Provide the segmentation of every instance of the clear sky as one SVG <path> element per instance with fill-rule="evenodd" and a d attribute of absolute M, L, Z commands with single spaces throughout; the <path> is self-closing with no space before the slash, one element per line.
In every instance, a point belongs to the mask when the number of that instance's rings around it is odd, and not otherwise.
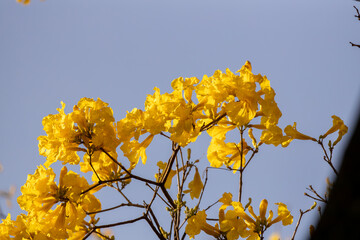
<path fill-rule="evenodd" d="M 68 113 L 81 97 L 100 98 L 112 106 L 117 122 L 134 107 L 142 108 L 147 94 L 152 94 L 156 85 L 163 92 L 170 91 L 170 83 L 174 78 L 210 75 L 217 69 L 237 71 L 248 59 L 252 64 L 254 74 L 260 73 L 267 76 L 276 92 L 276 100 L 283 114 L 279 125 L 283 127 L 296 121 L 298 129 L 316 138 L 332 125 L 331 115 L 339 115 L 351 130 L 359 110 L 360 70 L 360 49 L 350 46 L 349 41 L 360 43 L 360 22 L 356 20 L 353 5 L 360 6 L 357 2 L 348 0 L 284 0 L 280 1 L 256 0 L 198 0 L 194 1 L 144 0 L 123 1 L 119 0 L 33 0 L 29 6 L 21 6 L 14 0 L 0 0 L 0 104 L 1 108 L 0 129 L 0 162 L 5 169 L 0 175 L 0 190 L 6 190 L 12 183 L 17 186 L 16 198 L 20 193 L 19 188 L 25 183 L 27 174 L 33 174 L 37 166 L 46 160 L 38 154 L 37 137 L 44 134 L 41 121 L 47 114 L 55 114 L 61 100 L 67 104 Z M 325 178 L 331 174 L 331 169 L 323 162 L 321 148 L 313 143 L 295 141 L 287 148 L 264 147 L 245 174 L 244 199 L 252 196 L 255 210 L 262 198 L 267 198 L 272 209 L 277 210 L 272 203 L 281 202 L 287 203 L 297 221 L 299 208 L 305 209 L 312 205 L 312 200 L 303 196 L 306 187 L 311 183 L 315 188 L 325 190 Z M 225 191 L 236 192 L 238 182 L 229 180 L 216 171 L 211 173 L 213 178 L 205 202 L 212 203 Z M 124 239 L 152 239 L 152 232 L 144 221 L 130 226 L 114 228 L 114 234 Z M 207 165 L 206 153 L 209 140 L 204 133 L 193 155 Z M 167 159 L 170 150 L 163 152 L 164 146 L 158 145 L 149 151 L 149 162 Z M 308 235 L 308 227 L 318 215 L 314 212 L 305 216 L 298 234 L 298 239 L 305 239 Z M 104 218 L 107 223 L 134 218 L 140 215 L 119 211 Z M 113 192 L 105 193 L 104 207 L 115 206 L 120 198 L 112 196 Z M 12 209 L 6 208 L 5 201 L 0 202 L 3 211 L 12 213 L 13 218 L 21 212 L 14 199 Z M 273 227 L 285 237 L 289 237 L 295 227 L 295 222 L 292 227 Z M 337 148 L 334 161 L 338 165 L 341 154 L 350 133 Z M 145 165 L 139 168 L 139 173 L 149 174 Z M 129 193 L 136 196 L 139 192 Z"/>

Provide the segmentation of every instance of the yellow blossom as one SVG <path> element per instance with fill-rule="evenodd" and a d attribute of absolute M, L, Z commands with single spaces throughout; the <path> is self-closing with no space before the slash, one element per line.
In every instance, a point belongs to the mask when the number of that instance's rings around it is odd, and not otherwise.
<path fill-rule="evenodd" d="M 101 205 L 99 201 L 94 195 L 89 192 L 81 194 L 90 187 L 85 178 L 81 177 L 76 173 L 71 171 L 67 171 L 66 167 L 62 167 L 59 179 L 59 184 L 55 184 L 55 175 L 51 168 L 47 169 L 40 165 L 34 175 L 29 175 L 26 183 L 21 189 L 22 195 L 18 198 L 18 202 L 21 208 L 27 211 L 29 215 L 37 224 L 36 230 L 47 233 L 54 238 L 64 239 L 68 237 L 67 230 L 74 230 L 76 226 L 82 224 L 86 216 L 86 212 L 93 212 L 101 209 Z"/>
<path fill-rule="evenodd" d="M 200 175 L 197 168 L 195 166 L 196 171 L 194 175 L 194 177 L 192 181 L 188 184 L 189 190 L 185 190 L 184 193 L 186 193 L 190 192 L 190 196 L 192 200 L 195 196 L 195 198 L 199 198 L 201 192 L 203 188 L 203 183 L 202 183 Z"/>
<path fill-rule="evenodd" d="M 61 101 L 62 108 L 58 110 L 58 114 L 46 116 L 43 120 L 44 131 L 48 135 L 39 137 L 39 151 L 42 156 L 48 157 L 44 165 L 48 167 L 57 160 L 72 164 L 78 164 L 80 159 L 76 151 L 80 151 L 92 153 L 103 148 L 107 151 L 114 151 L 120 143 L 116 136 L 113 114 L 112 109 L 108 105 L 100 99 L 95 100 L 88 98 L 82 98 L 74 107 L 72 112 L 68 114 L 64 113 L 65 104 Z"/>
<path fill-rule="evenodd" d="M 28 5 L 30 2 L 30 0 L 18 0 L 16 1 L 25 5 Z"/>
<path fill-rule="evenodd" d="M 152 135 L 148 135 L 141 143 L 137 142 L 139 141 L 133 140 L 130 142 L 126 142 L 119 148 L 124 152 L 124 156 L 126 156 L 129 160 L 131 164 L 131 168 L 135 167 L 137 164 L 140 158 L 142 159 L 142 163 L 145 164 L 147 159 L 146 150 L 146 149 L 150 144 L 154 136 Z"/>
<path fill-rule="evenodd" d="M 316 142 L 318 141 L 314 138 L 301 133 L 296 129 L 296 123 L 295 121 L 293 126 L 288 125 L 284 130 L 284 131 L 288 137 L 289 136 L 291 139 L 306 140 L 311 140 Z"/>
<path fill-rule="evenodd" d="M 227 207 L 232 206 L 234 210 L 229 210 L 221 217 L 219 217 L 220 221 L 220 231 L 226 232 L 228 239 L 236 239 L 240 237 L 249 239 L 259 239 L 265 230 L 273 224 L 282 221 L 283 225 L 287 225 L 292 224 L 293 218 L 285 204 L 281 203 L 276 203 L 278 206 L 278 216 L 273 220 L 273 213 L 270 209 L 268 217 L 267 212 L 268 203 L 266 199 L 262 200 L 259 207 L 259 215 L 256 215 L 251 205 L 248 206 L 249 215 L 245 210 L 240 202 L 232 201 L 232 195 L 229 193 L 224 193 L 222 198 L 218 200 L 223 203 L 218 212 L 225 211 Z"/>
<path fill-rule="evenodd" d="M 207 155 L 209 161 L 211 166 L 219 168 L 223 165 L 229 166 L 233 165 L 232 167 L 235 171 L 240 168 L 240 165 L 245 166 L 245 157 L 249 150 L 247 143 L 244 141 L 237 144 L 235 143 L 225 143 L 225 137 L 218 135 L 222 138 L 213 137 L 208 148 Z M 242 152 L 242 157 L 241 155 Z"/>
<path fill-rule="evenodd" d="M 216 227 L 209 225 L 206 221 L 206 216 L 205 209 L 201 211 L 197 212 L 197 214 L 191 217 L 187 220 L 187 224 L 185 228 L 185 232 L 189 235 L 190 239 L 195 238 L 195 234 L 196 235 L 200 234 L 201 231 L 203 231 L 207 234 L 212 236 L 216 238 L 220 236 L 220 230 Z"/>
<path fill-rule="evenodd" d="M 333 120 L 333 125 L 322 137 L 324 138 L 328 136 L 328 135 L 333 133 L 337 131 L 339 131 L 338 134 L 338 138 L 334 141 L 333 146 L 335 146 L 342 138 L 347 132 L 348 131 L 348 127 L 344 124 L 343 120 L 338 117 L 335 115 L 332 116 Z"/>
<path fill-rule="evenodd" d="M 272 145 L 277 146 L 281 143 L 282 147 L 287 147 L 289 144 L 293 139 L 288 136 L 284 136 L 281 128 L 275 125 L 270 125 L 268 128 L 262 131 L 262 134 L 260 138 L 260 142 L 259 145 L 263 144 L 261 143 L 270 144 L 274 144 Z"/>

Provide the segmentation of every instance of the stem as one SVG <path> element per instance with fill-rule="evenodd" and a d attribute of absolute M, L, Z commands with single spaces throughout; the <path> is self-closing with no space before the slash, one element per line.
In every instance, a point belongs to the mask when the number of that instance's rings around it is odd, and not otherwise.
<path fill-rule="evenodd" d="M 307 211 L 302 211 L 300 208 L 300 215 L 298 221 L 296 225 L 296 228 L 295 229 L 292 237 L 291 240 L 294 240 L 296 234 L 302 218 L 304 214 L 312 210 L 311 208 L 309 209 L 305 210 Z"/>
<path fill-rule="evenodd" d="M 113 210 L 124 206 L 136 207 L 140 208 L 144 208 L 144 206 L 142 205 L 137 204 L 133 204 L 127 203 L 129 204 L 123 203 L 122 204 L 109 208 L 97 211 L 89 212 L 85 213 L 88 215 L 100 213 Z"/>
<path fill-rule="evenodd" d="M 162 240 L 166 240 L 162 235 L 161 233 L 157 231 L 157 230 L 149 218 L 144 215 L 144 218 L 150 226 L 151 228 L 158 237 L 158 238 Z"/>
<path fill-rule="evenodd" d="M 240 152 L 240 169 L 239 174 L 239 191 L 238 202 L 242 203 L 241 202 L 242 195 L 243 181 L 243 169 L 244 171 L 243 164 L 243 153 L 244 155 L 243 148 L 243 141 L 244 143 L 243 134 L 244 130 L 243 127 L 241 127 L 240 132 L 241 141 Z"/>
<path fill-rule="evenodd" d="M 130 176 L 126 176 L 128 177 L 125 177 L 117 179 L 108 180 L 100 181 L 96 184 L 90 187 L 86 190 L 80 193 L 83 194 L 84 194 L 97 187 L 103 184 L 114 182 L 122 181 L 128 179 L 132 178 Z"/>
<path fill-rule="evenodd" d="M 114 162 L 123 170 L 132 178 L 136 179 L 140 181 L 147 182 L 145 183 L 150 183 L 156 185 L 160 185 L 160 183 L 150 180 L 140 177 L 131 173 L 120 163 L 115 159 L 107 152 L 102 148 L 100 149 Z"/>
<path fill-rule="evenodd" d="M 153 199 L 151 201 L 149 205 L 150 207 L 153 201 L 154 201 L 156 196 L 157 196 L 169 207 L 170 207 L 172 206 L 168 203 L 167 203 L 165 199 L 160 196 L 162 195 L 159 195 L 158 191 L 159 187 L 158 186 L 154 189 L 147 183 L 146 182 L 146 186 L 148 186 L 154 193 Z"/>
<path fill-rule="evenodd" d="M 107 228 L 115 226 L 123 225 L 133 223 L 146 218 L 145 216 L 143 216 L 130 220 L 121 222 L 110 224 L 105 225 L 95 226 L 84 236 L 83 240 L 87 239 L 91 234 L 95 232 L 96 229 Z"/>
<path fill-rule="evenodd" d="M 242 194 L 242 190 L 243 182 L 242 178 L 243 174 L 243 170 L 240 170 L 239 181 L 239 194 L 238 201 L 241 202 Z"/>
<path fill-rule="evenodd" d="M 304 211 L 303 213 L 301 209 L 300 211 L 300 215 L 296 225 L 296 228 L 295 229 L 292 237 L 291 240 L 294 240 L 296 234 L 301 221 L 302 217 L 304 213 Z"/>
<path fill-rule="evenodd" d="M 224 117 L 226 116 L 226 113 L 221 114 L 218 118 L 217 118 L 211 122 L 201 127 L 200 132 L 204 131 L 209 129 L 218 122 Z"/>
<path fill-rule="evenodd" d="M 338 176 L 338 172 L 337 171 L 333 165 L 331 159 L 332 161 L 332 152 L 330 148 L 330 154 L 331 152 L 330 158 L 327 153 L 327 152 L 324 147 L 323 143 L 323 139 L 319 139 L 318 143 L 319 143 L 323 150 L 324 154 L 325 154 L 324 159 L 330 166 L 336 175 L 337 176 Z"/>
<path fill-rule="evenodd" d="M 89 163 L 98 180 L 98 181 L 102 181 L 101 180 L 99 176 L 95 170 L 92 164 L 92 154 L 88 154 L 89 156 Z"/>

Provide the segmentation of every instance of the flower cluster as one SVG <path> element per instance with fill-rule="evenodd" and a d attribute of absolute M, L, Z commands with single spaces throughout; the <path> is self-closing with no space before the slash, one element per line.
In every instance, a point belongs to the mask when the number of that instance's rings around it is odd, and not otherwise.
<path fill-rule="evenodd" d="M 90 192 L 82 194 L 83 189 L 89 188 L 89 185 L 85 178 L 72 171 L 68 171 L 65 165 L 61 170 L 58 185 L 55 181 L 55 174 L 51 168 L 46 169 L 42 166 L 39 166 L 34 175 L 29 175 L 26 183 L 21 189 L 22 195 L 18 198 L 18 202 L 21 208 L 29 213 L 26 215 L 22 214 L 14 221 L 11 220 L 9 215 L 2 227 L 8 236 L 21 237 L 18 239 L 32 239 L 35 237 L 44 237 L 38 239 L 66 239 L 73 235 L 73 233 L 80 231 L 84 227 L 84 220 L 86 216 L 86 212 L 90 212 L 97 211 L 101 209 L 100 201 Z"/>
<path fill-rule="evenodd" d="M 338 131 L 338 138 L 328 145 L 331 151 L 347 131 L 347 127 L 339 117 L 333 116 L 333 126 L 317 139 L 299 132 L 295 123 L 283 129 L 277 125 L 282 114 L 275 100 L 275 92 L 266 76 L 252 74 L 251 64 L 247 61 L 243 67 L 235 73 L 227 69 L 224 73 L 219 70 L 211 76 L 205 76 L 200 80 L 195 77 L 174 79 L 171 84 L 172 92 L 160 94 L 160 89 L 155 88 L 153 94 L 146 97 L 144 110 L 136 108 L 126 114 L 126 117 L 116 122 L 113 116 L 113 110 L 100 99 L 82 98 L 73 108 L 73 112 L 65 113 L 65 104 L 61 101 L 61 108 L 57 109 L 58 113 L 46 116 L 42 122 L 46 135 L 39 137 L 39 153 L 46 158 L 45 164 L 39 166 L 33 175 L 29 175 L 25 184 L 21 189 L 22 194 L 18 199 L 19 206 L 28 214 L 22 214 L 12 221 L 10 215 L 0 224 L 0 239 L 79 239 L 96 232 L 100 237 L 108 238 L 99 232 L 97 213 L 102 212 L 100 201 L 93 194 L 106 185 L 115 188 L 127 201 L 126 206 L 146 207 L 144 215 L 134 220 L 146 219 L 157 235 L 168 239 L 169 234 L 155 221 L 151 206 L 160 188 L 164 195 L 161 199 L 165 202 L 173 220 L 172 226 L 179 227 L 181 207 L 186 207 L 187 221 L 185 231 L 192 239 L 202 231 L 216 238 L 234 240 L 239 238 L 254 239 L 263 239 L 263 234 L 269 227 L 278 222 L 288 226 L 294 219 L 284 203 L 275 203 L 278 207 L 276 218 L 271 210 L 267 213 L 268 203 L 266 199 L 261 201 L 258 216 L 251 205 L 242 206 L 240 192 L 238 201 L 232 201 L 232 194 L 226 192 L 219 200 L 222 204 L 219 210 L 219 222 L 214 226 L 206 222 L 206 210 L 197 211 L 207 182 L 202 181 L 196 161 L 190 161 L 190 150 L 187 163 L 183 160 L 181 149 L 194 142 L 205 130 L 211 138 L 207 153 L 207 158 L 212 168 L 219 168 L 223 166 L 241 175 L 262 144 L 287 147 L 293 139 L 314 141 L 322 145 L 324 139 L 329 135 Z M 146 179 L 133 173 L 140 159 L 144 165 L 147 161 L 146 150 L 158 135 L 171 141 L 173 154 L 167 162 L 157 161 L 159 171 L 155 174 L 155 179 Z M 149 205 L 133 204 L 121 191 L 131 183 L 132 178 L 155 186 L 154 195 Z M 85 178 L 63 166 L 56 183 L 56 175 L 50 166 L 58 161 L 65 165 L 78 165 L 83 173 L 92 172 L 92 181 L 90 185 Z M 177 176 L 177 198 L 173 199 L 167 191 L 172 185 L 172 179 Z M 227 134 L 232 131 L 240 135 L 239 142 L 227 142 Z M 190 200 L 199 199 L 199 203 L 192 209 L 183 199 L 186 195 Z M 187 179 L 194 167 L 195 172 L 191 181 Z M 326 160 L 332 167 L 331 156 L 326 155 Z M 188 189 L 183 188 L 186 181 Z"/>
<path fill-rule="evenodd" d="M 222 204 L 219 210 L 219 225 L 217 222 L 214 227 L 206 222 L 206 215 L 205 210 L 200 211 L 195 215 L 188 219 L 188 224 L 185 231 L 191 238 L 203 231 L 207 234 L 218 238 L 222 235 L 227 237 L 225 238 L 229 240 L 234 240 L 240 237 L 250 240 L 260 239 L 267 228 L 276 223 L 281 221 L 284 226 L 292 224 L 293 220 L 293 217 L 285 204 L 281 203 L 276 203 L 278 206 L 278 216 L 273 219 L 273 212 L 271 209 L 268 216 L 266 216 L 268 203 L 266 199 L 262 200 L 259 207 L 259 215 L 255 214 L 252 205 L 247 206 L 248 214 L 240 202 L 232 201 L 232 193 L 224 193 L 222 197 L 219 200 Z M 234 209 L 225 211 L 228 207 L 232 207 Z"/>

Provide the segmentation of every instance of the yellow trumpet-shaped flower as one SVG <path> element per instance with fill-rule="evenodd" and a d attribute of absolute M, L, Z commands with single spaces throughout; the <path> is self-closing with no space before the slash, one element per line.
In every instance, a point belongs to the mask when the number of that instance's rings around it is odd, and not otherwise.
<path fill-rule="evenodd" d="M 282 147 L 287 147 L 293 139 L 288 136 L 284 136 L 281 128 L 275 125 L 270 125 L 267 129 L 263 130 L 262 134 L 260 138 L 261 141 L 260 141 L 259 145 L 263 143 L 268 144 L 273 144 L 274 146 L 278 146 L 280 143 Z"/>
<path fill-rule="evenodd" d="M 185 232 L 189 235 L 190 239 L 195 238 L 195 234 L 196 235 L 200 234 L 201 231 L 203 231 L 207 234 L 217 238 L 219 237 L 221 233 L 218 227 L 219 226 L 212 226 L 206 222 L 206 218 L 207 214 L 206 215 L 205 210 L 204 210 L 197 212 L 196 215 L 195 215 L 191 217 L 187 220 L 187 224 L 185 228 Z"/>
<path fill-rule="evenodd" d="M 201 178 L 197 168 L 196 167 L 196 172 L 195 172 L 193 180 L 188 184 L 189 189 L 184 191 L 184 193 L 189 193 L 190 191 L 190 196 L 192 200 L 195 196 L 195 198 L 199 198 L 201 192 L 203 188 L 203 184 L 201 180 Z"/>
<path fill-rule="evenodd" d="M 145 164 L 147 159 L 146 150 L 146 149 L 150 144 L 151 143 L 154 136 L 152 135 L 147 136 L 140 144 L 138 141 L 134 140 L 133 141 L 124 143 L 120 148 L 124 153 L 124 157 L 125 155 L 129 160 L 131 164 L 131 168 L 135 167 L 137 164 L 140 158 L 142 159 L 142 163 Z"/>
<path fill-rule="evenodd" d="M 304 140 L 311 140 L 316 142 L 318 141 L 314 138 L 301 133 L 296 129 L 296 123 L 295 121 L 293 126 L 288 125 L 284 130 L 284 131 L 286 134 L 288 136 L 293 139 Z"/>
<path fill-rule="evenodd" d="M 328 136 L 328 135 L 333 133 L 337 131 L 339 131 L 338 134 L 338 138 L 334 141 L 333 146 L 335 146 L 342 138 L 347 132 L 348 130 L 348 128 L 344 123 L 342 119 L 334 115 L 332 116 L 333 120 L 333 125 L 322 137 L 324 138 Z"/>

